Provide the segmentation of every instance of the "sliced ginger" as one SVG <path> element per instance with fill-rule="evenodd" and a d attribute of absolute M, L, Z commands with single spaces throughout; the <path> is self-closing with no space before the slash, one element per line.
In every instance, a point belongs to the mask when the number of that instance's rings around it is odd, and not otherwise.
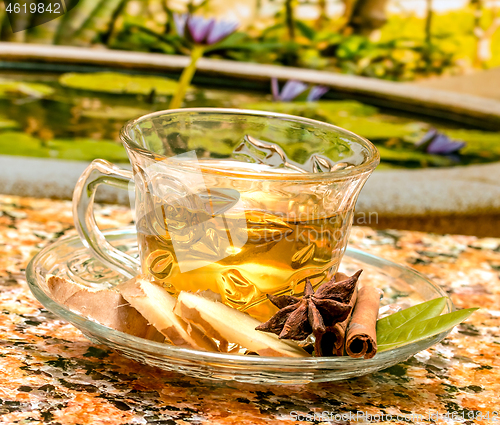
<path fill-rule="evenodd" d="M 205 333 L 223 343 L 224 341 L 238 344 L 252 352 L 265 356 L 309 357 L 309 354 L 294 342 L 281 340 L 276 335 L 254 330 L 261 323 L 247 314 L 216 301 L 211 300 L 197 294 L 186 292 L 181 292 L 175 305 L 174 312 L 185 320 L 203 329 Z"/>
<path fill-rule="evenodd" d="M 47 284 L 54 300 L 62 305 L 83 316 L 106 326 L 120 331 L 135 336 L 159 342 L 163 342 L 165 338 L 154 326 L 149 325 L 148 321 L 120 295 L 117 291 L 110 289 L 94 289 L 56 276 L 52 276 L 47 279 Z"/>
<path fill-rule="evenodd" d="M 254 330 L 261 322 L 245 313 L 223 304 L 215 298 L 199 293 L 181 292 L 177 300 L 163 288 L 140 276 L 123 283 L 112 289 L 92 289 L 68 280 L 52 276 L 47 280 L 48 286 L 55 300 L 81 315 L 96 321 L 104 325 L 135 336 L 161 342 L 166 339 L 177 346 L 209 351 L 228 351 L 229 345 L 238 345 L 260 355 L 265 356 L 306 357 L 310 355 L 294 342 L 281 340 L 276 335 Z"/>
<path fill-rule="evenodd" d="M 174 345 L 183 347 L 192 348 L 210 351 L 219 351 L 214 341 L 198 329 L 193 327 L 178 316 L 173 311 L 176 301 L 165 289 L 141 277 L 137 277 L 115 287 L 127 301 L 136 309 L 157 329 Z"/>

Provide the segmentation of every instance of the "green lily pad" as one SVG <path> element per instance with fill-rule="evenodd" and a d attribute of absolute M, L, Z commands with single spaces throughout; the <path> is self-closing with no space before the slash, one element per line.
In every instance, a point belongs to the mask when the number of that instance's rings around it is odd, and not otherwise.
<path fill-rule="evenodd" d="M 176 81 L 161 77 L 151 76 L 140 76 L 109 72 L 100 72 L 98 73 L 67 73 L 60 76 L 59 83 L 63 86 L 75 89 L 99 92 L 122 94 L 148 94 L 154 89 L 158 95 L 173 95 L 177 90 L 178 84 Z"/>
<path fill-rule="evenodd" d="M 254 109 L 295 115 L 327 122 L 349 130 L 370 140 L 382 140 L 405 137 L 422 130 L 422 124 L 390 121 L 383 117 L 376 116 L 377 108 L 354 101 L 320 101 L 316 102 L 263 102 L 248 104 L 242 106 L 249 109 Z"/>
<path fill-rule="evenodd" d="M 251 103 L 245 104 L 240 106 L 245 109 L 259 110 L 263 111 L 281 113 L 300 116 L 308 118 L 318 118 L 317 107 L 316 103 L 308 102 L 273 102 L 271 101 L 267 102 L 262 102 Z"/>
<path fill-rule="evenodd" d="M 8 131 L 0 133 L 0 154 L 5 155 L 25 156 L 36 157 L 50 157 L 49 151 L 42 146 L 42 141 L 23 132 Z"/>
<path fill-rule="evenodd" d="M 404 164 L 408 166 L 441 166 L 443 167 L 456 165 L 456 162 L 452 159 L 445 156 L 430 154 L 418 151 L 401 148 L 389 148 L 384 146 L 376 145 L 381 157 L 381 161 L 385 161 L 395 163 Z"/>
<path fill-rule="evenodd" d="M 370 140 L 385 140 L 393 138 L 403 138 L 421 130 L 423 126 L 419 123 L 400 123 L 381 120 L 376 117 L 331 116 L 329 122 L 338 126 L 344 128 Z"/>
<path fill-rule="evenodd" d="M 401 165 L 384 162 L 381 162 L 377 167 L 377 171 L 384 170 L 405 169 L 404 165 Z"/>
<path fill-rule="evenodd" d="M 81 112 L 81 116 L 94 119 L 113 120 L 127 120 L 136 118 L 151 112 L 150 110 L 139 108 L 124 106 L 103 106 L 103 107 L 94 109 L 82 110 Z"/>
<path fill-rule="evenodd" d="M 364 104 L 357 101 L 351 100 L 341 100 L 337 101 L 319 101 L 315 104 L 319 113 L 327 117 L 332 115 L 339 116 L 346 115 L 362 117 L 375 115 L 378 111 L 376 107 L 369 105 Z"/>
<path fill-rule="evenodd" d="M 119 162 L 124 163 L 129 161 L 126 151 L 122 145 L 109 140 L 100 140 L 78 138 L 74 139 L 56 139 L 48 142 L 47 147 L 51 153 L 51 157 L 62 159 L 75 160 L 81 160 L 90 161 L 96 158 L 102 158 L 112 162 Z"/>
<path fill-rule="evenodd" d="M 0 130 L 13 129 L 15 129 L 19 127 L 19 123 L 14 120 L 13 120 L 3 117 L 0 116 Z"/>
<path fill-rule="evenodd" d="M 124 148 L 120 145 L 112 141 L 102 140 L 98 141 L 91 139 L 57 139 L 49 141 L 43 141 L 27 134 L 20 132 L 4 132 L 0 134 L 0 154 L 5 155 L 37 157 L 42 158 L 52 158 L 74 160 L 81 160 L 90 161 L 98 157 L 106 159 L 113 162 L 129 162 Z"/>
<path fill-rule="evenodd" d="M 363 104 L 353 100 L 332 100 L 322 101 L 314 102 L 300 101 L 286 102 L 261 102 L 248 104 L 244 105 L 245 108 L 297 115 L 309 118 L 327 120 L 332 116 L 370 116 L 376 114 L 378 110 L 372 106 Z"/>
<path fill-rule="evenodd" d="M 38 83 L 33 83 L 16 81 L 6 80 L 0 80 L 0 97 L 5 98 L 9 98 L 15 96 L 27 97 L 40 98 L 46 97 L 54 93 L 54 89 L 50 86 L 44 84 Z"/>
<path fill-rule="evenodd" d="M 197 134 L 191 134 L 191 137 L 187 138 L 187 146 L 188 150 L 206 150 L 222 158 L 230 157 L 234 148 L 234 132 L 229 129 L 224 130 L 218 129 L 217 132 L 218 138 L 211 137 L 207 137 L 201 133 Z"/>
<path fill-rule="evenodd" d="M 459 152 L 464 155 L 469 155 L 469 154 L 482 156 L 487 158 L 500 156 L 500 132 L 489 132 L 477 130 L 457 129 L 452 130 L 444 130 L 444 133 L 455 140 L 460 140 L 466 142 L 466 146 Z"/>

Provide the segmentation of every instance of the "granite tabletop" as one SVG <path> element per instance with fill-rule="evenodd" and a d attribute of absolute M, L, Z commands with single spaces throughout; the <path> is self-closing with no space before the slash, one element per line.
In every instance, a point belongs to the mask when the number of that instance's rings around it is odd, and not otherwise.
<path fill-rule="evenodd" d="M 467 322 L 455 328 L 443 342 L 420 353 L 403 363 L 367 376 L 335 383 L 312 384 L 301 386 L 270 386 L 200 380 L 142 365 L 88 341 L 80 332 L 42 307 L 29 292 L 24 274 L 27 263 L 38 250 L 61 236 L 74 233 L 70 202 L 5 196 L 0 197 L 0 424 L 234 424 L 309 424 L 390 422 L 395 423 L 477 423 L 500 422 L 500 239 L 480 239 L 469 236 L 441 235 L 390 230 L 376 231 L 368 227 L 354 227 L 349 241 L 353 246 L 419 270 L 445 289 L 458 308 L 481 307 Z M 122 206 L 99 206 L 97 214 L 101 228 L 122 226 L 131 223 L 131 213 Z"/>

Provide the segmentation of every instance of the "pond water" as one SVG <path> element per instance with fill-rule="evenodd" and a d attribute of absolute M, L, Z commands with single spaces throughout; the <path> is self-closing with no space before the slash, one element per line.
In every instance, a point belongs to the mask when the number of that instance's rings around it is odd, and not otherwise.
<path fill-rule="evenodd" d="M 159 77 L 137 76 L 116 73 L 84 74 L 52 74 L 12 73 L 0 74 L 0 154 L 90 161 L 97 157 L 116 162 L 129 162 L 125 152 L 119 141 L 119 130 L 126 121 L 148 113 L 169 108 L 168 104 L 177 82 Z M 256 109 L 288 113 L 326 121 L 348 129 L 367 138 L 376 144 L 381 154 L 381 168 L 445 166 L 453 166 L 496 161 L 500 160 L 500 137 L 498 132 L 485 131 L 456 124 L 387 111 L 352 100 L 335 100 L 327 98 L 318 102 L 295 101 L 287 103 L 273 102 L 270 95 L 266 93 L 193 86 L 186 97 L 185 107 L 231 107 Z M 415 145 L 432 128 L 436 128 L 452 139 L 467 142 L 458 154 L 446 156 L 427 153 Z"/>

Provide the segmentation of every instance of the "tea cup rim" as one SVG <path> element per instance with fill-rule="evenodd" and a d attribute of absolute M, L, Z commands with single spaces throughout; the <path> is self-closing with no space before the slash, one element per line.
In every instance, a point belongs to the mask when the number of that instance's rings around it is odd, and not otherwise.
<path fill-rule="evenodd" d="M 208 114 L 250 115 L 278 119 L 283 119 L 311 125 L 319 125 L 324 128 L 328 128 L 335 132 L 340 133 L 363 146 L 367 153 L 367 157 L 362 163 L 349 168 L 320 173 L 306 173 L 254 172 L 230 171 L 226 169 L 217 169 L 217 167 L 203 168 L 203 172 L 218 174 L 222 172 L 226 177 L 261 180 L 282 180 L 293 181 L 342 179 L 372 172 L 380 162 L 380 156 L 376 147 L 367 139 L 339 126 L 324 122 L 289 114 L 258 110 L 231 108 L 221 108 L 201 107 L 199 108 L 184 108 L 158 111 L 143 115 L 135 119 L 130 120 L 123 125 L 120 131 L 120 139 L 125 146 L 135 152 L 158 160 L 169 158 L 142 147 L 132 139 L 128 132 L 137 124 L 163 115 L 168 116 L 176 114 L 193 114 L 197 113 Z"/>

